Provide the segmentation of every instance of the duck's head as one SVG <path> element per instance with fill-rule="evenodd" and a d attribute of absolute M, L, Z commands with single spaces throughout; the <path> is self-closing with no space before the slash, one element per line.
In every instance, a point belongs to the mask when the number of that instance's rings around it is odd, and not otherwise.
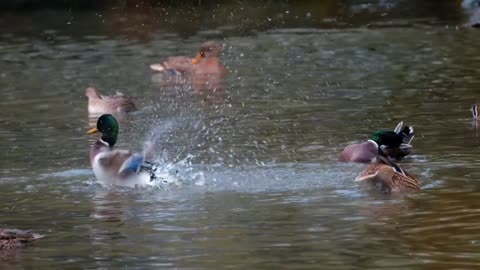
<path fill-rule="evenodd" d="M 394 131 L 382 130 L 378 130 L 372 134 L 370 138 L 370 139 L 374 141 L 380 146 L 384 145 L 388 147 L 399 147 L 403 142 L 403 136 L 400 134 L 398 134 Z"/>
<path fill-rule="evenodd" d="M 111 147 L 112 147 L 116 144 L 119 128 L 119 126 L 117 121 L 112 115 L 108 114 L 104 114 L 99 117 L 97 121 L 97 127 L 91 129 L 86 133 L 91 134 L 101 132 L 102 134 L 101 140 L 107 143 Z"/>
<path fill-rule="evenodd" d="M 214 41 L 209 41 L 204 43 L 203 43 L 200 48 L 199 52 L 196 57 L 192 59 L 192 64 L 196 64 L 200 62 L 202 59 L 212 57 L 218 57 L 221 55 L 222 49 L 222 45 L 221 45 Z"/>

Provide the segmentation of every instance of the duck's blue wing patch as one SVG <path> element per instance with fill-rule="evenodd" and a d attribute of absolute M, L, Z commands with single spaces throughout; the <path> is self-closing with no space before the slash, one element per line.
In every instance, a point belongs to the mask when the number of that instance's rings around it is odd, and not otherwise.
<path fill-rule="evenodd" d="M 120 174 L 127 173 L 138 173 L 140 170 L 144 162 L 144 156 L 139 154 L 134 154 L 125 161 L 122 165 L 119 171 Z"/>

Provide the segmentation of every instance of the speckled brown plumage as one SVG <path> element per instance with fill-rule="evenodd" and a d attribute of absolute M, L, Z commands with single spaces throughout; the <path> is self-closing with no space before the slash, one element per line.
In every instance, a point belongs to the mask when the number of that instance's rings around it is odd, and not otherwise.
<path fill-rule="evenodd" d="M 361 181 L 367 181 L 371 184 L 385 193 L 404 192 L 409 192 L 416 191 L 420 189 L 420 184 L 416 177 L 402 170 L 400 172 L 393 167 L 389 165 L 379 162 L 371 164 L 354 180 L 358 182 Z"/>
<path fill-rule="evenodd" d="M 22 247 L 31 242 L 39 239 L 45 236 L 40 235 L 32 233 L 33 232 L 27 231 L 18 230 L 10 229 L 0 229 L 0 250 L 10 249 L 15 248 Z"/>

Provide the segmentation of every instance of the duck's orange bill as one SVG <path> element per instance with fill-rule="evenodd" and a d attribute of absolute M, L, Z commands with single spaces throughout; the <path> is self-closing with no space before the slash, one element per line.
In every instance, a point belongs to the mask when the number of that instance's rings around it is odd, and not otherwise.
<path fill-rule="evenodd" d="M 93 134 L 98 132 L 100 131 L 96 128 L 93 128 L 89 130 L 88 129 L 87 134 Z"/>
<path fill-rule="evenodd" d="M 192 64 L 197 64 L 202 60 L 203 56 L 199 53 L 196 57 L 192 59 Z"/>

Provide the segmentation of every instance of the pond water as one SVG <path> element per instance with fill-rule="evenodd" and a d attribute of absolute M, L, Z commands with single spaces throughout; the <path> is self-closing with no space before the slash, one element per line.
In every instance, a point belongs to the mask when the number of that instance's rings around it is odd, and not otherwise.
<path fill-rule="evenodd" d="M 461 26 L 465 19 L 459 9 L 450 15 L 451 6 L 415 8 L 410 1 L 381 1 L 375 5 L 365 5 L 363 0 L 341 5 L 335 1 L 305 1 L 300 4 L 256 4 L 153 9 L 125 7 L 78 10 L 39 9 L 32 12 L 7 10 L 0 16 L 0 108 L 0 227 L 29 229 L 47 236 L 25 249 L 0 252 L 0 269 L 163 269 L 475 269 L 480 267 L 480 201 L 479 133 L 468 110 L 479 97 L 480 80 L 479 31 Z M 103 187 L 97 184 L 88 160 L 89 146 L 97 137 L 85 134 L 89 124 L 84 88 L 94 86 L 107 94 L 119 90 L 135 97 L 140 111 L 121 123 L 118 147 L 140 150 L 144 141 L 154 138 L 160 143 L 162 168 L 173 183 L 146 190 Z M 397 196 L 379 195 L 353 181 L 364 165 L 337 163 L 339 152 L 349 143 L 366 138 L 376 128 L 393 128 L 401 120 L 415 128 L 414 153 L 401 163 L 408 171 L 419 176 L 423 190 L 413 194 Z M 201 43 L 214 38 L 225 44 L 222 59 L 230 71 L 222 89 L 198 91 L 185 84 L 166 84 L 147 67 L 171 55 L 194 55 Z"/>

